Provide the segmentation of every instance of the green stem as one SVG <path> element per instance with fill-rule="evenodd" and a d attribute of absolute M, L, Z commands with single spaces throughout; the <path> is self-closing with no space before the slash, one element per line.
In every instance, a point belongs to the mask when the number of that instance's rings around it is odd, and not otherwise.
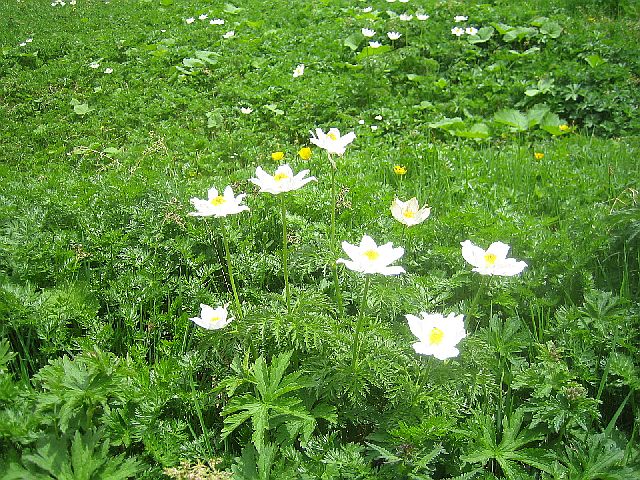
<path fill-rule="evenodd" d="M 209 441 L 209 434 L 203 418 L 202 411 L 197 395 L 193 379 L 193 374 L 191 371 L 190 376 L 190 384 L 195 407 L 197 416 L 199 420 L 202 431 L 205 438 L 205 443 L 207 447 L 209 453 L 213 458 L 213 450 Z"/>
<path fill-rule="evenodd" d="M 336 168 L 330 154 L 328 155 L 331 171 L 331 187 L 332 201 L 331 214 L 330 237 L 330 247 L 334 257 L 337 249 L 336 240 L 336 211 L 337 205 L 336 182 Z M 341 318 L 344 318 L 344 308 L 341 290 L 335 261 L 332 262 L 332 270 L 335 296 L 338 307 L 338 311 Z"/>
<path fill-rule="evenodd" d="M 244 315 L 235 284 L 233 271 L 229 247 L 228 235 L 224 219 L 221 222 L 222 227 L 223 241 L 228 271 L 228 272 L 236 309 L 236 313 L 241 320 Z"/>
<path fill-rule="evenodd" d="M 286 209 L 286 204 L 284 194 L 281 197 L 281 208 L 283 235 L 282 259 L 283 265 L 284 278 L 285 286 L 285 296 L 287 308 L 287 311 L 290 315 L 291 311 L 291 306 L 290 291 L 288 273 L 288 239 L 287 232 Z"/>
<path fill-rule="evenodd" d="M 353 347 L 352 366 L 352 370 L 355 372 L 357 365 L 360 343 L 359 338 L 364 318 L 365 311 L 367 307 L 367 295 L 370 284 L 370 277 L 371 276 L 367 275 L 363 292 L 361 302 L 354 334 Z"/>
<path fill-rule="evenodd" d="M 471 320 L 476 316 L 478 304 L 481 296 L 484 292 L 489 283 L 490 276 L 486 281 L 483 277 L 480 282 L 478 288 L 466 315 L 467 319 L 467 325 L 470 325 Z M 478 324 L 476 324 L 476 329 L 477 331 Z"/>

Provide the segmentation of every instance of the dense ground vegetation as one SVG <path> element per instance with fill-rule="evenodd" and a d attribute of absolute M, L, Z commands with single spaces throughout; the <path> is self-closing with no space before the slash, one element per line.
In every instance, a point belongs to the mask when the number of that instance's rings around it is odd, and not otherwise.
<path fill-rule="evenodd" d="M 631 480 L 639 478 L 640 212 L 638 193 L 640 142 L 640 9 L 632 0 L 492 1 L 370 0 L 272 1 L 110 0 L 0 1 L 0 480 L 17 479 L 396 479 Z M 423 312 L 464 314 L 466 335 L 456 356 L 444 360 L 416 353 L 406 316 Z M 341 241 L 357 244 L 364 235 L 405 248 L 402 275 L 361 274 L 338 263 Z M 509 255 L 528 264 L 520 275 L 483 276 L 463 259 L 460 243 L 469 240 L 483 248 L 498 240 L 511 246 Z M 223 218 L 196 218 L 189 200 L 230 184 L 251 210 Z M 287 194 L 267 195 L 250 181 L 259 165 L 271 174 L 283 162 L 318 179 Z M 431 207 L 431 216 L 419 225 L 404 227 L 390 215 L 392 200 L 415 198 Z M 316 128 L 356 132 L 344 155 L 330 157 L 309 141 Z M 234 321 L 222 329 L 206 330 L 189 320 L 201 314 L 200 304 L 228 307 Z"/>

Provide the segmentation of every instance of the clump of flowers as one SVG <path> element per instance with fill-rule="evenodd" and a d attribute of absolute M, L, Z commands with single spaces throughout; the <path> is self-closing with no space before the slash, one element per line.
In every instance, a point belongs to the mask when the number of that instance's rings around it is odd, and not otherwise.
<path fill-rule="evenodd" d="M 208 190 L 208 199 L 191 198 L 190 201 L 196 209 L 196 212 L 191 212 L 187 215 L 194 216 L 206 216 L 223 217 L 249 210 L 249 207 L 241 204 L 246 194 L 240 194 L 236 197 L 231 186 L 227 186 L 224 191 L 224 194 L 220 195 L 217 189 L 213 187 Z"/>

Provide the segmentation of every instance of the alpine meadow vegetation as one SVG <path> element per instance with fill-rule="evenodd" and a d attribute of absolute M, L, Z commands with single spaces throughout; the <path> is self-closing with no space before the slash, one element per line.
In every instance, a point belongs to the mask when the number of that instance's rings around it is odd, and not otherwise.
<path fill-rule="evenodd" d="M 224 0 L 2 0 L 0 12 L 0 480 L 236 479 L 241 480 L 636 480 L 640 478 L 640 114 L 640 6 L 634 0 L 472 0 Z"/>

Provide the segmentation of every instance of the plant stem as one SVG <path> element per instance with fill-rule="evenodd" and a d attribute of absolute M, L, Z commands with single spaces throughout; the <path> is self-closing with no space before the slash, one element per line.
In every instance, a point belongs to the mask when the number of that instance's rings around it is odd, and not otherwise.
<path fill-rule="evenodd" d="M 286 209 L 286 204 L 284 195 L 281 195 L 281 204 L 282 226 L 283 235 L 282 239 L 283 243 L 282 252 L 282 257 L 284 277 L 285 287 L 285 298 L 287 307 L 287 311 L 290 315 L 291 311 L 291 306 L 290 293 L 288 273 L 288 237 L 287 232 Z"/>
<path fill-rule="evenodd" d="M 236 313 L 241 320 L 244 315 L 235 284 L 232 266 L 230 253 L 229 246 L 228 235 L 224 219 L 221 222 L 223 237 L 223 241 L 225 252 L 229 277 L 235 304 L 236 309 Z"/>
<path fill-rule="evenodd" d="M 486 281 L 483 277 L 479 283 L 478 288 L 466 315 L 467 319 L 467 324 L 470 325 L 471 320 L 475 317 L 480 297 L 484 292 L 490 281 L 490 277 Z M 476 325 L 476 331 L 478 326 L 478 321 Z"/>
<path fill-rule="evenodd" d="M 367 275 L 366 278 L 359 311 L 354 334 L 353 346 L 352 369 L 355 373 L 357 366 L 358 356 L 360 345 L 359 338 L 364 318 L 364 314 L 367 306 L 367 295 L 370 284 L 370 276 Z"/>
<path fill-rule="evenodd" d="M 335 164 L 332 160 L 331 154 L 328 153 L 328 157 L 331 171 L 331 187 L 332 201 L 331 214 L 330 237 L 330 246 L 334 258 L 337 249 L 336 240 L 336 211 L 337 205 L 336 182 L 336 168 Z M 332 260 L 332 270 L 334 286 L 334 291 L 340 317 L 344 319 L 344 308 L 341 290 L 335 260 Z"/>
<path fill-rule="evenodd" d="M 202 411 L 197 395 L 195 388 L 193 377 L 193 372 L 190 372 L 190 384 L 195 407 L 197 416 L 205 439 L 205 443 L 207 447 L 209 454 L 212 458 L 214 453 L 209 440 L 209 434 L 203 418 Z M 194 437 L 195 440 L 195 434 Z"/>

